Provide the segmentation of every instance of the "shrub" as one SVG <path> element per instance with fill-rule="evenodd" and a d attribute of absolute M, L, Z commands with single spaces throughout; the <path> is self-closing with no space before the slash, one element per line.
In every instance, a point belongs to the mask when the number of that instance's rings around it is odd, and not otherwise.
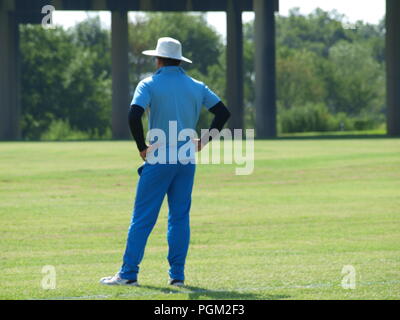
<path fill-rule="evenodd" d="M 375 115 L 369 114 L 360 115 L 356 117 L 349 117 L 345 112 L 340 112 L 334 115 L 334 114 L 329 113 L 328 108 L 323 104 L 314 104 L 310 103 L 300 107 L 293 107 L 290 109 L 279 108 L 278 117 L 278 124 L 279 132 L 284 133 L 318 132 L 333 131 L 360 131 L 378 129 L 384 122 L 384 115 L 382 114 Z"/>
<path fill-rule="evenodd" d="M 68 121 L 58 120 L 54 120 L 50 125 L 47 131 L 44 132 L 41 137 L 41 140 L 49 141 L 70 140 L 86 140 L 90 138 L 89 134 L 81 131 L 72 129 Z"/>
<path fill-rule="evenodd" d="M 308 104 L 301 107 L 294 107 L 290 109 L 284 110 L 280 110 L 279 117 L 280 127 L 283 133 L 305 132 L 322 131 L 334 131 L 339 129 L 339 125 L 337 120 L 330 114 L 327 108 L 324 104 Z"/>

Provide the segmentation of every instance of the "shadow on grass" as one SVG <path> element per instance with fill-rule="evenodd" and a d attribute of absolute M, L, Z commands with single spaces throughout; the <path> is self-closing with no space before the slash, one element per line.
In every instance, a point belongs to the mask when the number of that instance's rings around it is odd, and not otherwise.
<path fill-rule="evenodd" d="M 160 293 L 169 294 L 188 294 L 188 299 L 191 300 L 207 299 L 218 300 L 276 300 L 283 299 L 291 297 L 287 295 L 264 295 L 266 294 L 260 295 L 255 293 L 235 291 L 223 290 L 214 290 L 206 289 L 198 287 L 190 286 L 186 286 L 182 288 L 163 288 L 145 285 L 140 287 L 149 289 L 156 290 L 160 291 Z"/>

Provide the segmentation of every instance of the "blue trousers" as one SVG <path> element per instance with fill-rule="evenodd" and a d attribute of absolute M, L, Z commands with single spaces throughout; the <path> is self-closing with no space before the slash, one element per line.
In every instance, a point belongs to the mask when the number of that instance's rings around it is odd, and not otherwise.
<path fill-rule="evenodd" d="M 145 163 L 144 167 L 140 168 L 141 173 L 137 187 L 132 219 L 129 229 L 125 253 L 123 259 L 123 263 L 119 273 L 122 278 L 136 281 L 139 270 L 139 265 L 143 257 L 147 240 L 157 220 L 158 216 L 164 198 L 167 193 L 169 210 L 167 238 L 169 247 L 168 260 L 170 266 L 169 273 L 170 278 L 180 280 L 184 280 L 184 267 L 189 245 L 190 236 L 189 213 L 191 205 L 191 195 L 193 186 L 195 171 L 195 164 L 190 163 L 186 164 L 182 164 L 178 162 L 177 164 L 153 164 Z"/>

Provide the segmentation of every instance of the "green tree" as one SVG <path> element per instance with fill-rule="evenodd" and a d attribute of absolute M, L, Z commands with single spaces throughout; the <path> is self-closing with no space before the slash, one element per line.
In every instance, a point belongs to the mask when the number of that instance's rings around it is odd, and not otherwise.
<path fill-rule="evenodd" d="M 41 135 L 49 126 L 54 119 L 66 117 L 66 110 L 62 109 L 63 98 L 65 95 L 65 86 L 66 76 L 64 70 L 72 61 L 74 56 L 73 48 L 71 45 L 71 36 L 61 28 L 50 30 L 45 30 L 41 26 L 25 25 L 21 25 L 21 79 L 22 85 L 21 96 L 22 134 L 24 138 L 31 139 L 39 139 Z"/>
<path fill-rule="evenodd" d="M 103 28 L 99 16 L 96 17 L 88 18 L 70 29 L 70 31 L 74 44 L 81 48 L 89 49 L 92 54 L 93 61 L 92 66 L 95 77 L 100 76 L 111 77 L 111 45 L 110 30 Z"/>
<path fill-rule="evenodd" d="M 101 54 L 101 47 L 78 44 L 76 30 L 80 30 L 81 26 L 67 31 L 61 28 L 50 30 L 44 29 L 40 26 L 24 25 L 21 29 L 22 91 L 21 99 L 22 105 L 22 129 L 23 137 L 27 139 L 39 139 L 55 120 L 61 120 L 69 123 L 72 129 L 88 132 L 90 136 L 102 136 L 110 125 L 111 109 L 111 84 L 108 71 L 102 68 L 98 58 Z"/>
<path fill-rule="evenodd" d="M 351 121 L 360 121 L 356 119 L 383 119 L 385 105 L 384 86 L 385 76 L 384 67 L 384 20 L 377 25 L 368 24 L 358 21 L 351 30 L 344 27 L 345 17 L 336 11 L 328 12 L 318 9 L 308 15 L 301 15 L 299 9 L 291 9 L 289 17 L 279 16 L 277 18 L 277 99 L 279 118 L 281 122 L 279 126 L 284 130 L 289 131 L 297 130 L 302 127 L 301 131 L 312 129 L 319 130 L 324 126 L 330 129 L 334 128 L 339 129 L 342 122 L 346 122 L 346 128 L 357 127 L 352 125 Z M 253 107 L 254 101 L 254 32 L 253 21 L 244 25 L 244 64 L 245 92 L 246 118 L 254 125 L 255 112 Z M 346 116 L 351 117 L 348 121 L 344 121 Z M 333 117 L 327 115 L 328 111 Z"/>
<path fill-rule="evenodd" d="M 349 36 L 346 32 L 342 25 L 344 16 L 335 11 L 328 12 L 318 9 L 308 15 L 301 15 L 298 7 L 290 10 L 289 17 L 278 17 L 277 22 L 277 44 L 280 48 L 282 46 L 294 49 L 306 49 L 314 52 L 319 55 L 328 56 L 330 47 L 340 40 L 348 40 Z"/>
<path fill-rule="evenodd" d="M 350 43 L 342 41 L 331 48 L 329 55 L 329 59 L 332 64 L 332 83 L 329 89 L 330 93 L 329 102 L 332 111 L 337 112 L 345 112 L 353 117 L 364 113 L 372 113 L 382 112 L 384 105 L 384 90 L 385 84 L 384 71 L 382 65 L 374 59 L 372 49 L 368 46 L 361 43 Z"/>
<path fill-rule="evenodd" d="M 385 89 L 384 19 L 377 25 L 368 24 L 358 21 L 352 29 L 344 28 L 345 17 L 337 12 L 328 12 L 318 9 L 308 15 L 301 15 L 298 9 L 293 9 L 287 17 L 277 16 L 277 87 L 278 109 L 283 128 L 290 131 L 297 130 L 301 121 L 300 130 L 340 128 L 339 123 L 346 122 L 346 128 L 350 128 L 352 119 L 383 119 L 385 107 Z M 74 137 L 105 137 L 110 128 L 111 112 L 111 60 L 110 31 L 102 28 L 99 18 L 91 18 L 68 30 L 61 29 L 47 30 L 39 26 L 21 25 L 22 89 L 21 93 L 22 111 L 22 134 L 27 139 L 39 139 L 43 137 L 62 137 L 68 135 L 68 130 L 76 130 Z M 170 36 L 178 39 L 182 42 L 185 56 L 193 60 L 194 64 L 182 64 L 189 75 L 204 82 L 226 102 L 226 50 L 220 35 L 208 25 L 203 14 L 173 13 L 147 13 L 138 17 L 129 24 L 129 64 L 131 94 L 141 79 L 155 71 L 154 59 L 141 54 L 144 50 L 154 48 L 159 37 Z M 255 113 L 254 27 L 252 22 L 244 24 L 244 93 L 245 127 L 254 127 Z M 206 128 L 212 116 L 204 110 L 201 115 L 198 128 Z M 358 128 L 366 127 L 361 124 L 352 126 Z"/>
<path fill-rule="evenodd" d="M 281 49 L 277 61 L 277 96 L 281 106 L 287 109 L 291 108 L 293 106 L 302 106 L 309 102 L 317 103 L 325 100 L 326 93 L 325 84 L 320 78 L 319 69 L 320 71 L 319 65 L 321 58 L 316 54 L 310 51 L 302 50 Z"/>

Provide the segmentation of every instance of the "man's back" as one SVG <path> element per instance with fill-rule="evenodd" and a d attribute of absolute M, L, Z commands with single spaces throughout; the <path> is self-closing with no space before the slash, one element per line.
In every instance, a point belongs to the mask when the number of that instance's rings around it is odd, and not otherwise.
<path fill-rule="evenodd" d="M 168 140 L 169 135 L 169 121 L 176 121 L 178 133 L 184 129 L 195 129 L 203 105 L 208 109 L 217 104 L 221 99 L 214 93 L 203 83 L 188 76 L 182 68 L 178 66 L 168 66 L 160 68 L 154 75 L 141 81 L 136 90 L 132 103 L 140 106 L 145 109 L 150 108 L 149 129 L 162 129 Z"/>

